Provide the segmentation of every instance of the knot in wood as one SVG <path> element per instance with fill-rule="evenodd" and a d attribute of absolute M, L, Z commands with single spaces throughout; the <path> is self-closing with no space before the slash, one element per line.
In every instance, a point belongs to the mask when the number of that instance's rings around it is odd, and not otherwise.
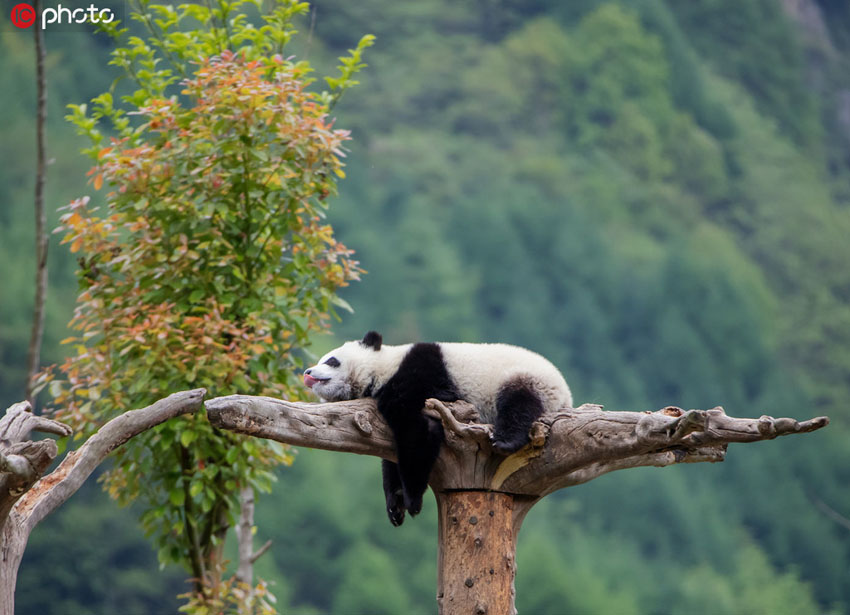
<path fill-rule="evenodd" d="M 368 416 L 367 412 L 361 410 L 354 413 L 354 421 L 355 425 L 363 434 L 367 436 L 372 434 L 373 430 L 371 423 Z"/>
<path fill-rule="evenodd" d="M 758 420 L 758 430 L 760 434 L 766 437 L 770 438 L 775 437 L 776 433 L 776 429 L 775 424 L 773 417 L 762 415 Z"/>
<path fill-rule="evenodd" d="M 535 448 L 541 448 L 545 445 L 550 429 L 548 425 L 538 421 L 533 423 L 530 432 L 531 447 Z"/>
<path fill-rule="evenodd" d="M 471 588 L 474 586 L 474 580 L 470 577 L 471 578 L 467 578 L 464 583 L 466 587 Z"/>

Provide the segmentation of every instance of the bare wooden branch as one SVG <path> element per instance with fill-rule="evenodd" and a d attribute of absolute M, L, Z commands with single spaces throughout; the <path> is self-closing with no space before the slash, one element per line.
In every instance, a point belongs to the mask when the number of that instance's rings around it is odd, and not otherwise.
<path fill-rule="evenodd" d="M 7 455 L 0 452 L 0 473 L 8 473 L 20 478 L 30 478 L 34 473 L 33 468 L 27 458 L 20 455 L 13 454 Z"/>
<path fill-rule="evenodd" d="M 376 456 L 395 461 L 395 456 L 391 432 L 378 412 L 374 400 L 367 399 L 330 403 L 314 403 L 294 402 L 270 398 L 241 395 L 234 395 L 207 400 L 205 404 L 210 422 L 217 427 L 249 435 L 276 440 L 287 444 L 327 450 Z"/>
<path fill-rule="evenodd" d="M 173 394 L 145 408 L 126 412 L 105 424 L 78 449 L 69 453 L 52 473 L 37 483 L 16 506 L 16 511 L 24 517 L 30 529 L 37 525 L 41 520 L 75 493 L 88 477 L 107 455 L 136 435 L 171 418 L 199 410 L 206 389 L 196 389 Z"/>
<path fill-rule="evenodd" d="M 18 442 L 28 439 L 31 432 L 35 431 L 63 436 L 67 436 L 72 433 L 71 428 L 64 424 L 32 413 L 30 402 L 23 401 L 12 405 L 7 411 L 0 423 L 0 442 Z"/>
<path fill-rule="evenodd" d="M 252 564 L 256 562 L 263 555 L 269 550 L 273 543 L 272 539 L 269 539 L 251 556 L 250 560 Z"/>
<path fill-rule="evenodd" d="M 12 508 L 25 492 L 41 477 L 57 454 L 58 449 L 54 440 L 30 441 L 31 432 L 36 431 L 66 436 L 71 433 L 70 428 L 64 424 L 32 414 L 29 402 L 21 402 L 10 407 L 0 422 L 0 454 L 2 458 L 0 465 L 0 526 L 5 522 Z"/>
<path fill-rule="evenodd" d="M 549 425 L 550 432 L 546 446 L 539 457 L 507 478 L 499 488 L 515 493 L 543 496 L 558 489 L 581 483 L 613 470 L 647 465 L 664 466 L 676 463 L 712 462 L 723 461 L 728 443 L 773 439 L 778 436 L 813 431 L 828 424 L 828 417 L 821 417 L 801 422 L 791 419 L 775 419 L 765 416 L 755 419 L 735 418 L 727 416 L 722 409 L 683 411 L 677 408 L 666 408 L 656 412 L 603 412 L 599 406 L 584 406 L 543 417 L 540 422 Z"/>
<path fill-rule="evenodd" d="M 585 482 L 610 471 L 647 465 L 660 467 L 678 463 L 715 462 L 725 459 L 726 444 L 771 439 L 783 435 L 812 431 L 828 424 L 828 417 L 823 417 L 801 422 L 791 419 L 763 416 L 755 420 L 728 417 L 721 408 L 685 411 L 671 406 L 655 412 L 609 412 L 596 405 L 584 405 L 541 417 L 532 430 L 532 444 L 505 459 L 489 447 L 490 426 L 466 422 L 470 417 L 469 405 L 464 402 L 445 403 L 429 399 L 425 412 L 442 419 L 448 439 L 430 479 L 434 489 L 474 489 L 495 490 L 539 498 L 555 490 Z M 229 396 L 206 401 L 209 419 L 216 426 L 246 434 L 273 439 L 292 445 L 369 455 L 395 460 L 391 434 L 371 399 L 315 404 L 248 396 Z"/>
<path fill-rule="evenodd" d="M 468 439 L 478 442 L 489 441 L 492 434 L 492 429 L 490 425 L 475 423 L 469 424 L 470 420 L 478 418 L 478 414 L 473 405 L 463 401 L 454 403 L 451 410 L 441 401 L 434 399 L 428 399 L 424 409 L 425 413 L 442 421 L 445 429 L 461 438 Z"/>
<path fill-rule="evenodd" d="M 108 422 L 79 449 L 70 452 L 53 472 L 38 480 L 58 453 L 55 440 L 28 441 L 31 431 L 40 431 L 63 436 L 69 436 L 72 430 L 64 424 L 32 414 L 28 401 L 13 405 L 0 422 L 0 544 L 3 556 L 0 560 L 0 615 L 14 615 L 14 593 L 18 569 L 31 531 L 43 518 L 68 499 L 83 483 L 110 452 L 139 433 L 178 415 L 198 411 L 206 391 L 198 389 L 174 394 L 146 408 L 127 412 Z"/>

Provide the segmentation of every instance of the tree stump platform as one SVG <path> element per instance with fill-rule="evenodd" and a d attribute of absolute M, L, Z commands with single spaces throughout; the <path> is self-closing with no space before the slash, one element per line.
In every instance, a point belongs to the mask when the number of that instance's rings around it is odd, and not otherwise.
<path fill-rule="evenodd" d="M 723 462 L 728 443 L 767 440 L 780 436 L 813 431 L 829 424 L 826 416 L 804 421 L 763 416 L 756 419 L 728 417 L 721 407 L 708 410 L 684 410 L 670 406 L 654 412 L 609 412 L 596 405 L 585 405 L 542 416 L 532 425 L 530 444 L 506 458 L 490 447 L 491 425 L 478 423 L 477 409 L 465 402 L 444 403 L 430 399 L 422 411 L 442 421 L 447 437 L 429 481 L 438 503 L 439 537 L 437 600 L 441 615 L 514 615 L 515 550 L 517 535 L 525 516 L 536 502 L 558 489 L 578 485 L 612 471 L 641 466 L 662 467 L 680 463 Z M 368 455 L 396 461 L 392 434 L 372 399 L 325 403 L 301 403 L 262 397 L 236 395 L 209 400 L 205 403 L 210 422 L 217 427 L 298 446 Z"/>

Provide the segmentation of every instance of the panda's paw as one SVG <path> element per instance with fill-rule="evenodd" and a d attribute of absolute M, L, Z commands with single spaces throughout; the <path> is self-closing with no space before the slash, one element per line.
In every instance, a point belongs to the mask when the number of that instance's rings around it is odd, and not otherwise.
<path fill-rule="evenodd" d="M 412 517 L 420 514 L 423 503 L 423 497 L 421 494 L 417 496 L 412 497 L 405 493 L 404 502 L 404 506 Z"/>
<path fill-rule="evenodd" d="M 386 508 L 389 520 L 393 526 L 397 527 L 403 524 L 405 516 L 405 508 L 403 502 L 403 498 L 401 492 L 397 492 L 387 498 L 387 504 Z"/>
<path fill-rule="evenodd" d="M 405 509 L 402 507 L 392 506 L 388 505 L 387 510 L 388 517 L 392 525 L 396 527 L 400 526 L 403 522 L 405 517 Z"/>
<path fill-rule="evenodd" d="M 494 450 L 499 454 L 507 456 L 512 454 L 520 449 L 524 446 L 524 443 L 518 442 L 512 442 L 501 439 L 492 439 L 491 444 Z"/>

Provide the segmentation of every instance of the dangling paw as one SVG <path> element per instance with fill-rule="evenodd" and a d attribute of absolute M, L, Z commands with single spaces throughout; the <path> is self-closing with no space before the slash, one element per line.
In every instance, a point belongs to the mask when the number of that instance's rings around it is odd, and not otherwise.
<path fill-rule="evenodd" d="M 396 492 L 387 497 L 386 505 L 388 517 L 392 525 L 397 527 L 403 524 L 405 514 L 404 499 L 401 491 L 396 491 Z"/>
<path fill-rule="evenodd" d="M 411 516 L 415 516 L 419 514 L 421 510 L 423 502 L 423 494 L 419 494 L 418 496 L 411 496 L 405 491 L 404 500 L 404 506 L 410 514 Z"/>

